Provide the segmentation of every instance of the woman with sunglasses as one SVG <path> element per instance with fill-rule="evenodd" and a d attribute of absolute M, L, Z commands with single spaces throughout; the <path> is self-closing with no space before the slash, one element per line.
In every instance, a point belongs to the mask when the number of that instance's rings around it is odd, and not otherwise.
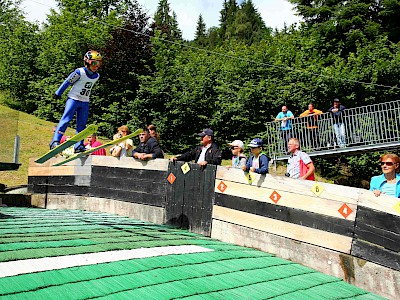
<path fill-rule="evenodd" d="M 60 143 L 61 139 L 65 132 L 70 122 L 76 113 L 76 133 L 78 133 L 85 129 L 88 118 L 89 110 L 89 98 L 92 88 L 99 78 L 98 70 L 102 64 L 102 56 L 98 51 L 90 50 L 84 56 L 84 63 L 85 67 L 76 69 L 70 74 L 57 90 L 53 96 L 55 100 L 61 99 L 61 96 L 68 87 L 72 85 L 72 87 L 69 92 L 64 112 L 54 133 L 50 145 L 50 149 L 57 147 Z M 83 140 L 75 144 L 75 152 L 81 152 L 85 151 Z"/>
<path fill-rule="evenodd" d="M 380 158 L 380 162 L 383 174 L 371 178 L 370 187 L 370 191 L 373 191 L 374 195 L 377 197 L 383 194 L 399 198 L 400 196 L 400 175 L 395 172 L 399 169 L 400 159 L 398 155 L 389 153 L 384 155 Z"/>

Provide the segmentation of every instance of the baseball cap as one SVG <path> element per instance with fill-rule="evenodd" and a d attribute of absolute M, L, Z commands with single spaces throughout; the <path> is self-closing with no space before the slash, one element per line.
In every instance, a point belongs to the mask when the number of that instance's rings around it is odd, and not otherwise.
<path fill-rule="evenodd" d="M 201 133 L 197 134 L 202 137 L 207 136 L 205 135 L 212 136 L 214 135 L 213 130 L 209 129 L 211 128 L 208 128 L 204 129 Z"/>
<path fill-rule="evenodd" d="M 235 140 L 231 143 L 228 143 L 229 146 L 238 147 L 242 149 L 244 149 L 244 143 L 240 140 Z"/>
<path fill-rule="evenodd" d="M 261 147 L 263 146 L 263 142 L 262 139 L 258 138 L 256 138 L 252 140 L 248 146 L 251 147 Z"/>
<path fill-rule="evenodd" d="M 334 98 L 333 102 L 339 102 L 341 101 L 337 98 Z"/>

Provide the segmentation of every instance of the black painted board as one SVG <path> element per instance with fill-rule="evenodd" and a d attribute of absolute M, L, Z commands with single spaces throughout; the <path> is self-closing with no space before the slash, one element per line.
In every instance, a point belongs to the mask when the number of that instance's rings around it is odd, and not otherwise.
<path fill-rule="evenodd" d="M 351 237 L 353 236 L 354 226 L 354 222 L 349 220 L 341 219 L 293 208 L 281 206 L 245 198 L 223 194 L 216 193 L 215 198 L 215 204 L 221 206 L 244 212 L 279 220 L 316 229 Z"/>
<path fill-rule="evenodd" d="M 381 265 L 400 271 L 400 254 L 396 252 L 376 246 L 360 240 L 354 239 L 352 246 L 351 255 L 373 262 L 377 264 Z"/>
<path fill-rule="evenodd" d="M 142 169 L 124 168 L 112 167 L 96 166 L 92 166 L 92 176 L 96 177 L 101 176 L 99 177 L 114 178 L 139 178 L 142 180 L 158 181 L 158 182 L 162 181 L 165 177 L 166 171 Z"/>
<path fill-rule="evenodd" d="M 85 186 L 65 185 L 48 185 L 47 188 L 47 193 L 57 194 L 72 195 L 88 195 L 89 193 L 89 187 Z"/>
<path fill-rule="evenodd" d="M 28 185 L 28 189 L 26 190 L 30 193 L 35 194 L 45 194 L 47 191 L 47 185 L 41 185 L 36 184 L 34 185 Z"/>
<path fill-rule="evenodd" d="M 154 181 L 146 179 L 146 180 L 139 178 L 119 178 L 111 177 L 95 176 L 97 177 L 92 176 L 91 181 L 91 187 L 99 187 L 131 191 L 155 194 L 165 195 L 166 191 L 166 184 L 165 179 L 163 182 L 159 181 Z"/>
<path fill-rule="evenodd" d="M 31 184 L 31 185 L 40 184 L 46 184 L 48 176 L 29 176 L 28 179 L 28 185 Z"/>
<path fill-rule="evenodd" d="M 203 197 L 201 221 L 202 234 L 207 236 L 211 236 L 212 216 L 212 207 L 214 203 L 215 199 L 215 192 L 214 190 L 216 174 L 217 166 L 212 165 L 208 165 L 206 169 L 205 176 L 204 184 L 203 185 L 204 189 L 203 193 Z"/>
<path fill-rule="evenodd" d="M 184 200 L 183 193 L 184 195 L 185 180 L 185 176 L 182 171 L 181 167 L 185 162 L 169 162 L 169 172 L 167 176 L 172 172 L 176 177 L 175 181 L 170 187 L 168 198 L 169 203 L 166 209 L 166 223 L 169 225 L 176 226 L 187 229 L 189 224 L 187 217 L 183 213 Z"/>
<path fill-rule="evenodd" d="M 360 239 L 396 252 L 400 252 L 400 235 L 383 229 L 374 227 L 369 224 L 358 222 L 355 228 L 355 238 Z"/>
<path fill-rule="evenodd" d="M 153 206 L 162 207 L 165 200 L 165 195 L 155 195 L 144 193 L 127 191 L 98 187 L 91 187 L 90 190 L 89 195 L 93 197 L 112 199 L 125 202 L 129 202 L 133 203 L 144 204 Z"/>
<path fill-rule="evenodd" d="M 58 185 L 76 185 L 76 181 L 77 182 L 81 181 L 90 182 L 90 176 L 88 175 L 69 175 L 65 176 L 32 176 L 28 177 L 28 184 L 37 185 L 42 185 L 46 184 L 55 186 Z"/>
<path fill-rule="evenodd" d="M 184 203 L 183 210 L 183 214 L 187 216 L 189 223 L 189 230 L 192 232 L 197 232 L 198 224 L 197 223 L 200 218 L 197 219 L 198 216 L 196 215 L 198 202 L 200 197 L 201 197 L 200 192 L 200 187 L 202 183 L 202 175 L 203 171 L 198 164 L 189 163 L 190 171 L 185 174 Z"/>
<path fill-rule="evenodd" d="M 356 223 L 363 223 L 368 224 L 374 227 L 379 228 L 398 234 L 400 234 L 400 217 L 395 215 L 389 214 L 385 212 L 379 211 L 362 206 L 358 206 L 356 218 Z"/>

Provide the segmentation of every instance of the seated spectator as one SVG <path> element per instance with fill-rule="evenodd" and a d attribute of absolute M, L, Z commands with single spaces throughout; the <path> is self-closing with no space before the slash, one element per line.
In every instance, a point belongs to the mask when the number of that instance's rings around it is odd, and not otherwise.
<path fill-rule="evenodd" d="M 145 160 L 159 158 L 163 158 L 164 156 L 162 151 L 158 143 L 157 139 L 151 136 L 148 128 L 143 128 L 143 130 L 139 135 L 140 144 L 132 151 L 132 155 L 133 157 L 141 160 Z"/>
<path fill-rule="evenodd" d="M 147 129 L 148 127 L 149 131 L 151 136 L 157 139 L 158 143 L 160 143 L 160 136 L 156 129 L 156 126 L 151 124 L 152 125 L 148 125 Z"/>
<path fill-rule="evenodd" d="M 61 156 L 68 158 L 69 157 L 75 154 L 74 144 L 73 146 L 72 144 L 71 146 L 65 149 L 61 152 Z M 70 136 L 63 135 L 63 137 L 65 137 L 64 141 L 59 143 L 64 143 L 64 142 L 69 140 L 72 137 Z"/>
<path fill-rule="evenodd" d="M 248 146 L 251 148 L 251 155 L 250 157 L 246 163 L 246 165 L 242 167 L 243 172 L 244 171 L 249 171 L 254 172 L 260 174 L 267 174 L 268 172 L 268 158 L 263 152 L 262 154 L 263 146 L 263 142 L 260 138 L 256 138 L 252 140 Z"/>
<path fill-rule="evenodd" d="M 60 144 L 64 143 L 66 141 L 67 137 L 65 134 L 63 134 L 60 140 Z M 53 136 L 56 130 L 57 130 L 57 126 L 53 126 L 52 131 Z"/>
<path fill-rule="evenodd" d="M 95 148 L 102 145 L 102 143 L 98 141 L 97 142 L 97 137 L 96 133 L 92 133 L 87 139 L 87 143 L 84 144 L 86 150 L 90 149 Z M 104 156 L 106 155 L 106 151 L 103 147 L 102 149 L 100 149 L 91 153 L 91 155 L 97 155 Z"/>
<path fill-rule="evenodd" d="M 184 161 L 188 162 L 193 160 L 200 165 L 204 166 L 208 164 L 219 165 L 222 163 L 221 152 L 218 146 L 214 142 L 214 133 L 212 129 L 206 127 L 202 132 L 198 134 L 201 139 L 201 145 L 195 147 L 195 148 L 188 151 L 180 156 L 171 158 L 172 161 Z"/>
<path fill-rule="evenodd" d="M 127 155 L 125 143 L 125 141 L 123 141 L 119 143 L 114 145 L 110 150 L 111 155 L 115 157 L 126 157 Z M 122 134 L 119 132 L 120 133 L 114 134 L 113 139 L 114 141 L 118 139 L 122 138 Z"/>
<path fill-rule="evenodd" d="M 370 183 L 370 191 L 373 191 L 374 195 L 377 197 L 383 194 L 399 198 L 400 196 L 400 175 L 395 173 L 399 168 L 400 162 L 400 158 L 395 154 L 388 153 L 384 155 L 380 158 L 380 162 L 383 174 L 376 176 L 372 177 Z"/>
<path fill-rule="evenodd" d="M 300 141 L 296 138 L 290 138 L 288 144 L 288 151 L 290 154 L 287 167 L 287 172 L 285 176 L 297 179 L 302 179 L 313 180 L 315 179 L 314 175 L 315 169 L 314 165 L 309 155 L 304 152 L 300 150 Z"/>
<path fill-rule="evenodd" d="M 244 143 L 240 140 L 236 140 L 231 143 L 229 143 L 227 144 L 231 147 L 232 155 L 232 167 L 235 168 L 241 168 L 246 165 L 246 163 L 247 157 L 243 154 L 244 148 Z"/>
<path fill-rule="evenodd" d="M 133 145 L 133 141 L 132 139 L 128 139 L 124 141 L 124 145 L 126 153 L 126 156 L 130 157 L 131 156 L 132 156 Z M 130 134 L 130 132 L 129 128 L 125 125 L 124 125 L 120 127 L 119 126 L 118 131 L 122 136 L 123 137 Z"/>

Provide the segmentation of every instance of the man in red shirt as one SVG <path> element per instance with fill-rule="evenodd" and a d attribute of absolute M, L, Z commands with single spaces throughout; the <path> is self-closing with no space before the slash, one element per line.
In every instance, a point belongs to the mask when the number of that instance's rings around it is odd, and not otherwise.
<path fill-rule="evenodd" d="M 85 144 L 85 148 L 88 149 L 95 148 L 102 145 L 102 143 L 98 141 L 97 140 L 97 135 L 94 133 L 87 138 L 87 143 Z M 96 151 L 95 151 L 90 155 L 100 155 L 105 156 L 106 154 L 106 150 L 103 148 Z"/>

